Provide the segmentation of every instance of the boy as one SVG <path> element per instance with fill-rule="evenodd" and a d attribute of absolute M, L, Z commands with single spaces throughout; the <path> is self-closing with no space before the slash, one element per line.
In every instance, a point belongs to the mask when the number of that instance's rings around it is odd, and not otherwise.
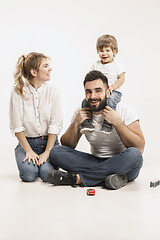
<path fill-rule="evenodd" d="M 107 100 L 106 105 L 110 106 L 113 110 L 115 110 L 118 103 L 121 99 L 122 94 L 120 86 L 124 83 L 125 79 L 125 71 L 123 67 L 118 61 L 114 59 L 116 54 L 118 53 L 118 46 L 117 41 L 114 36 L 108 35 L 103 35 L 97 39 L 97 45 L 96 43 L 97 52 L 99 56 L 100 60 L 99 60 L 94 64 L 92 65 L 91 70 L 97 70 L 103 73 L 108 79 L 109 84 L 110 96 Z M 82 122 L 82 123 L 80 127 L 80 131 L 82 134 L 89 131 L 93 131 L 94 129 L 93 125 L 92 124 L 92 119 L 87 119 Z M 112 126 L 108 122 L 104 120 L 101 131 L 102 132 L 106 134 L 109 134 L 111 130 Z M 83 100 L 82 104 L 82 108 L 84 107 L 88 107 L 87 101 Z M 95 96 L 93 100 L 98 101 Z"/>

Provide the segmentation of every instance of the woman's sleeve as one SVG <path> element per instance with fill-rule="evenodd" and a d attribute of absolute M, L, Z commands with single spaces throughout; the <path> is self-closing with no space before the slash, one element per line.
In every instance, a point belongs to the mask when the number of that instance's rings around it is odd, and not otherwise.
<path fill-rule="evenodd" d="M 10 127 L 11 132 L 15 137 L 15 133 L 21 132 L 25 130 L 23 126 L 22 125 L 22 106 L 21 99 L 20 95 L 16 93 L 14 89 L 13 89 L 11 93 L 10 100 L 9 111 Z"/>
<path fill-rule="evenodd" d="M 54 134 L 58 135 L 62 129 L 63 125 L 63 118 L 61 105 L 61 101 L 59 92 L 57 88 L 54 88 L 53 95 L 53 99 L 51 109 L 51 114 L 49 126 L 48 130 L 48 134 Z"/>

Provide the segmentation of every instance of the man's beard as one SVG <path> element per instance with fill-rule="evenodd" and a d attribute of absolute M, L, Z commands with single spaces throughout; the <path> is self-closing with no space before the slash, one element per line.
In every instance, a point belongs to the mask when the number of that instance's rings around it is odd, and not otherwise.
<path fill-rule="evenodd" d="M 99 99 L 94 99 L 95 102 L 96 101 L 100 102 L 99 103 L 99 105 L 98 106 L 90 105 L 90 102 L 94 101 L 93 100 L 93 99 L 88 99 L 88 102 L 87 102 L 89 106 L 89 109 L 90 107 L 91 111 L 96 112 L 98 112 L 104 109 L 107 104 L 107 98 L 105 95 L 105 98 L 103 100 Z"/>

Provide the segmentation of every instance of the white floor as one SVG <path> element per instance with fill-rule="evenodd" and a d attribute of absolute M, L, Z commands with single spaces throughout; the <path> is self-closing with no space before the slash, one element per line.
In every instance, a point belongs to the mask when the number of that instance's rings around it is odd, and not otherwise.
<path fill-rule="evenodd" d="M 96 196 L 87 196 L 86 193 L 87 188 L 71 188 L 70 186 L 64 187 L 57 187 L 48 184 L 42 183 L 40 179 L 33 183 L 24 183 L 19 180 L 17 169 L 15 163 L 8 161 L 0 171 L 1 176 L 0 179 L 0 240 L 47 240 L 51 239 L 60 240 L 125 240 L 160 240 L 160 225 L 159 221 L 160 213 L 160 185 L 155 188 L 150 188 L 149 183 L 160 179 L 160 161 L 158 159 L 148 159 L 146 156 L 144 160 L 145 163 L 138 179 L 119 190 L 113 191 L 96 187 Z"/>

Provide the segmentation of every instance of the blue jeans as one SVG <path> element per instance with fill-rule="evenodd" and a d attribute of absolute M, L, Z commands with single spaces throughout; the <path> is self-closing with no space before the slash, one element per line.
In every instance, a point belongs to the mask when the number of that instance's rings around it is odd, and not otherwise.
<path fill-rule="evenodd" d="M 121 95 L 121 93 L 117 91 L 113 91 L 110 95 L 110 96 L 107 100 L 107 105 L 110 106 L 114 111 L 116 109 L 117 105 L 121 100 L 122 93 Z"/>
<path fill-rule="evenodd" d="M 33 182 L 38 177 L 40 177 L 44 182 L 48 180 L 47 179 L 48 173 L 54 169 L 55 169 L 54 166 L 49 163 L 49 160 L 48 160 L 43 164 L 41 166 L 37 166 L 37 164 L 33 165 L 33 164 L 32 160 L 29 165 L 28 160 L 26 160 L 23 164 L 23 159 L 25 158 L 26 154 L 25 152 L 19 143 L 15 149 L 15 155 L 17 164 L 19 171 L 19 175 L 22 181 L 27 182 Z M 39 137 L 37 138 L 27 138 L 28 141 L 33 151 L 39 155 L 45 151 L 46 146 L 48 138 L 49 137 Z M 59 145 L 58 141 L 56 138 L 55 145 Z M 52 151 L 54 147 L 53 147 L 51 151 Z"/>
<path fill-rule="evenodd" d="M 133 181 L 139 174 L 143 161 L 142 154 L 137 148 L 131 147 L 124 150 L 120 153 L 113 156 L 109 158 L 99 158 L 87 153 L 81 152 L 66 146 L 56 146 L 53 150 L 50 155 L 51 156 L 49 160 L 51 164 L 56 165 L 67 171 L 79 174 L 81 179 L 84 186 L 93 186 L 97 185 L 102 184 L 107 176 L 111 174 L 115 174 L 123 175 L 127 173 L 128 181 Z"/>

